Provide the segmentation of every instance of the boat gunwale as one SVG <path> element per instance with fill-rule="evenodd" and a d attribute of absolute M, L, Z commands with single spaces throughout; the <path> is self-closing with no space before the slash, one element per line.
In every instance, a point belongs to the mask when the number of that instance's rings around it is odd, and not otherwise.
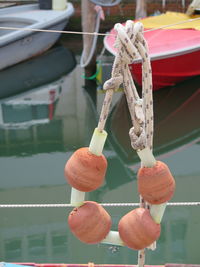
<path fill-rule="evenodd" d="M 8 34 L 0 37 L 0 47 L 2 47 L 21 39 L 37 33 L 42 33 L 42 32 L 34 30 L 35 31 L 31 31 L 31 29 L 39 29 L 37 30 L 45 29 L 43 30 L 48 29 L 54 26 L 64 22 L 66 19 L 66 24 L 70 16 L 72 16 L 74 12 L 74 8 L 72 4 L 68 2 L 67 6 L 68 6 L 66 10 L 60 12 L 64 13 L 61 15 L 63 16 L 58 16 L 52 20 L 44 21 L 46 22 L 41 21 L 34 23 L 23 28 L 24 29 L 28 29 L 26 30 L 15 30 Z M 34 4 L 36 5 L 31 5 L 34 6 L 38 6 L 38 4 Z M 6 17 L 1 17 L 4 19 L 8 18 L 5 16 Z M 24 19 L 23 17 L 23 21 L 26 21 L 25 17 Z M 19 22 L 21 18 L 19 16 Z M 30 21 L 30 19 L 27 19 L 27 21 Z M 18 17 L 17 17 L 14 19 L 18 19 Z M 30 30 L 29 32 L 28 30 L 29 28 Z"/>
<path fill-rule="evenodd" d="M 194 45 L 196 46 L 192 46 L 185 48 L 172 51 L 169 51 L 165 53 L 158 53 L 150 54 L 150 58 L 152 62 L 153 61 L 157 60 L 170 58 L 175 56 L 179 56 L 191 53 L 191 52 L 195 52 L 199 50 L 200 50 L 200 45 Z M 109 46 L 107 40 L 110 36 L 108 35 L 106 36 L 105 36 L 104 40 L 103 40 L 105 48 L 113 55 L 116 56 L 117 53 Z M 142 59 L 140 58 L 136 59 L 131 63 L 134 64 L 141 63 Z"/>

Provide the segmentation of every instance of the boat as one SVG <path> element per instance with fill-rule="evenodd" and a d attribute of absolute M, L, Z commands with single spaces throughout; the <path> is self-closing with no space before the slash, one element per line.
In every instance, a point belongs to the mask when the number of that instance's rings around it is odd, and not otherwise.
<path fill-rule="evenodd" d="M 60 78 L 60 77 L 69 73 L 74 69 L 76 65 L 76 61 L 75 56 L 68 48 L 58 45 L 51 48 L 47 51 L 42 54 L 35 57 L 19 63 L 9 67 L 0 71 L 0 82 L 1 80 L 0 89 L 0 103 L 6 99 L 21 93 L 25 93 L 31 90 L 37 88 L 54 81 Z"/>
<path fill-rule="evenodd" d="M 68 2 L 66 9 L 62 10 L 41 9 L 39 4 L 31 4 L 15 6 L 0 9 L 0 69 L 3 69 L 25 60 L 32 57 L 42 53 L 50 48 L 57 41 L 60 36 L 61 32 L 48 32 L 50 30 L 56 31 L 60 31 L 64 29 L 68 22 L 69 18 L 73 15 L 74 11 L 73 5 Z M 47 30 L 47 32 L 44 32 L 41 30 Z"/>
<path fill-rule="evenodd" d="M 149 53 L 151 61 L 153 85 L 153 90 L 157 90 L 163 87 L 170 86 L 189 78 L 200 74 L 200 67 L 199 63 L 200 57 L 200 14 L 194 14 L 190 15 L 185 13 L 167 12 L 156 16 L 152 16 L 139 20 L 144 25 L 144 36 L 147 41 L 149 49 Z M 141 58 L 136 58 L 130 66 L 130 70 L 135 81 L 141 86 L 142 83 Z M 116 56 L 117 50 L 114 46 L 116 33 L 113 28 L 108 35 L 104 39 L 104 47 L 112 54 Z"/>

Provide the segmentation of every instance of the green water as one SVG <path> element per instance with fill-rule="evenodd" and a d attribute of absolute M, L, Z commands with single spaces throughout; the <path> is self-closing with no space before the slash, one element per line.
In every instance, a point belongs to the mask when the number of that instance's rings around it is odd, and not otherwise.
<path fill-rule="evenodd" d="M 96 126 L 100 109 L 104 95 L 98 90 L 96 105 L 93 100 L 95 85 L 85 85 L 80 68 L 76 66 L 70 73 L 61 76 L 52 81 L 45 83 L 45 79 L 33 89 L 25 93 L 1 100 L 0 145 L 0 164 L 1 168 L 0 189 L 0 204 L 63 203 L 69 203 L 71 187 L 66 184 L 63 173 L 64 165 L 72 153 L 79 147 L 88 146 L 93 130 Z M 0 261 L 18 262 L 61 263 L 86 263 L 91 262 L 105 264 L 137 264 L 137 252 L 127 248 L 100 244 L 96 245 L 87 245 L 80 242 L 70 233 L 67 223 L 67 216 L 72 208 L 15 208 L 11 209 L 0 209 Z M 168 164 L 175 177 L 177 188 L 172 202 L 200 201 L 200 167 L 199 100 L 200 76 L 171 88 L 164 89 L 154 94 L 155 125 L 154 146 L 155 156 Z M 138 196 L 136 182 L 136 173 L 139 166 L 139 161 L 137 156 L 130 146 L 128 134 L 130 120 L 124 96 L 120 93 L 116 93 L 107 125 L 109 136 L 105 149 L 105 154 L 108 160 L 108 168 L 105 184 L 99 189 L 94 192 L 86 194 L 86 199 L 101 202 L 138 202 Z M 162 233 L 154 252 L 148 250 L 146 254 L 146 264 L 162 264 L 170 262 L 200 264 L 199 246 L 200 228 L 200 206 L 192 207 L 167 207 L 162 224 Z M 117 230 L 118 220 L 132 208 L 111 207 L 107 209 L 112 217 L 113 223 L 112 230 Z M 29 77 L 28 82 L 34 85 L 34 77 Z M 1 89 L 7 85 L 1 83 Z M 53 90 L 53 99 L 50 97 Z"/>

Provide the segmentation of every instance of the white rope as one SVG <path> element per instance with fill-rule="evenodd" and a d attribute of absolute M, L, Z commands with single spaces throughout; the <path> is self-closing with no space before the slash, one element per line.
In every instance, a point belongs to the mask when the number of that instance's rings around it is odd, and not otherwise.
<path fill-rule="evenodd" d="M 28 31 L 39 32 L 56 33 L 71 34 L 84 35 L 82 34 L 89 35 L 94 35 L 105 36 L 110 34 L 99 33 L 97 32 L 84 32 L 72 31 L 56 30 L 49 30 L 32 28 L 28 28 L 12 27 L 0 27 L 0 30 L 15 30 Z"/>
<path fill-rule="evenodd" d="M 13 30 L 28 31 L 39 32 L 56 33 L 69 34 L 86 35 L 90 35 L 107 36 L 115 36 L 115 34 L 106 33 L 90 32 L 69 31 L 59 30 L 53 30 L 41 29 L 31 28 L 25 27 L 27 28 L 15 27 L 5 27 L 1 26 L 0 29 L 1 30 Z M 148 29 L 150 30 L 145 30 L 144 32 L 156 31 L 157 30 L 166 28 L 174 26 L 179 25 L 186 23 L 189 23 L 195 21 L 200 20 L 200 17 L 192 19 L 190 19 L 186 20 L 171 24 L 164 25 L 156 28 Z"/>
<path fill-rule="evenodd" d="M 125 25 L 125 26 L 119 23 L 115 24 L 114 28 L 117 33 L 115 45 L 117 49 L 117 54 L 115 58 L 111 75 L 111 79 L 110 79 L 104 83 L 104 88 L 106 92 L 99 120 L 98 126 L 99 132 L 104 129 L 113 95 L 114 89 L 117 89 L 123 82 L 124 93 L 125 93 L 133 127 L 131 128 L 129 133 L 133 149 L 137 150 L 141 150 L 148 147 L 152 150 L 153 130 L 153 110 L 152 87 L 152 74 L 150 61 L 147 44 L 143 36 L 143 25 L 139 22 L 135 23 L 129 19 Z M 142 79 L 143 83 L 142 98 L 140 98 L 130 72 L 129 66 L 138 55 L 139 54 L 142 58 Z M 138 252 L 138 267 L 143 267 L 145 260 L 145 249 L 143 249 Z M 140 207 L 148 207 L 148 203 L 147 205 L 140 195 Z"/>
<path fill-rule="evenodd" d="M 93 38 L 92 44 L 91 46 L 90 53 L 91 54 L 87 55 L 86 54 L 86 50 L 84 47 L 83 50 L 80 61 L 80 66 L 83 68 L 87 67 L 91 61 L 94 54 L 95 54 L 96 46 L 98 38 L 98 37 L 97 33 Z M 102 16 L 102 12 L 103 12 L 102 8 L 98 6 L 97 13 L 96 24 L 95 28 L 95 32 L 99 32 L 100 25 L 100 21 Z M 87 56 L 87 60 L 86 57 L 86 56 Z"/>
<path fill-rule="evenodd" d="M 59 204 L 0 204 L 0 208 L 70 208 L 74 206 L 71 204 L 57 203 Z M 167 206 L 172 207 L 189 207 L 200 206 L 200 202 L 169 202 L 171 203 L 167 203 Z M 102 206 L 109 207 L 135 207 L 140 205 L 140 203 L 101 203 Z"/>
<path fill-rule="evenodd" d="M 131 117 L 133 127 L 130 129 L 129 134 L 131 140 L 131 144 L 134 150 L 141 150 L 148 146 L 152 150 L 153 132 L 153 111 L 152 88 L 152 74 L 150 60 L 148 52 L 148 47 L 143 35 L 143 31 L 144 31 L 142 23 L 138 22 L 134 24 L 132 20 L 127 21 L 125 27 L 119 23 L 115 25 L 115 29 L 119 35 L 117 35 L 118 41 L 118 53 L 121 58 L 122 72 L 123 77 L 124 91 L 126 95 L 129 110 Z M 142 59 L 142 98 L 140 99 L 138 94 L 134 83 L 128 66 L 139 54 Z M 145 263 L 145 249 L 143 249 L 138 251 L 138 267 L 143 267 Z M 140 207 L 148 207 L 148 205 L 140 195 Z M 157 244 L 154 242 L 152 246 L 154 250 Z"/>

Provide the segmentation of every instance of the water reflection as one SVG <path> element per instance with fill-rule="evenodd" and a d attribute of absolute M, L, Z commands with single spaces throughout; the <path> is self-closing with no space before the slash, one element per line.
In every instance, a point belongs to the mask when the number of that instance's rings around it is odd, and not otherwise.
<path fill-rule="evenodd" d="M 179 84 L 175 87 L 165 88 L 159 91 L 155 91 L 153 95 L 154 101 L 154 120 L 155 124 L 154 131 L 154 151 L 155 155 L 164 155 L 170 152 L 175 153 L 175 149 L 191 143 L 199 141 L 200 125 L 200 121 L 197 117 L 199 113 L 200 89 L 200 77 L 197 77 L 192 80 L 189 80 L 184 83 Z M 119 152 L 125 162 L 138 162 L 138 157 L 131 147 L 128 133 L 131 126 L 131 121 L 126 102 L 125 96 L 123 95 L 118 103 L 113 110 L 111 116 L 110 115 L 109 127 L 111 138 L 111 142 Z"/>
<path fill-rule="evenodd" d="M 53 152 L 55 150 L 54 145 L 50 140 L 60 138 L 60 132 L 55 132 L 55 126 L 60 127 L 60 121 L 52 121 L 55 114 L 55 109 L 62 92 L 62 87 L 65 80 L 63 75 L 71 72 L 76 67 L 76 62 L 74 54 L 70 51 L 62 46 L 58 46 L 53 48 L 41 56 L 32 59 L 4 70 L 0 74 L 1 83 L 0 120 L 1 155 L 9 155 L 32 154 L 37 151 L 38 145 L 43 143 L 44 149 L 48 151 L 51 150 L 50 146 L 52 145 Z M 45 146 L 44 141 L 46 138 L 46 132 L 49 133 L 49 146 Z"/>
<path fill-rule="evenodd" d="M 75 56 L 71 51 L 66 48 L 62 46 L 56 46 L 39 56 L 15 65 L 4 70 L 0 71 L 0 78 L 1 82 L 0 87 L 0 99 L 6 98 L 30 90 L 49 83 L 54 81 L 58 79 L 63 75 L 67 74 L 73 70 L 76 64 Z"/>
<path fill-rule="evenodd" d="M 63 175 L 63 168 L 66 161 L 73 152 L 79 147 L 88 145 L 93 131 L 97 124 L 98 114 L 104 95 L 99 93 L 96 98 L 94 84 L 90 88 L 81 77 L 82 71 L 78 65 L 74 70 L 60 74 L 50 81 L 39 84 L 22 94 L 14 97 L 1 100 L 0 149 L 1 178 L 0 183 L 0 203 L 69 203 L 70 195 L 70 188 L 65 182 Z M 85 263 L 90 262 L 101 263 L 136 264 L 138 253 L 127 248 L 121 248 L 105 245 L 86 245 L 79 242 L 69 231 L 67 224 L 67 215 L 70 209 L 34 208 L 36 209 L 0 209 L 0 257 L 2 261 L 22 262 L 46 262 Z M 200 170 L 198 161 L 199 149 L 199 121 L 197 117 L 199 110 L 199 88 L 200 76 L 172 88 L 159 91 L 154 94 L 155 126 L 155 133 L 154 144 L 156 156 L 160 157 L 172 167 L 177 184 L 177 190 L 173 201 L 199 201 L 199 182 Z M 136 153 L 131 149 L 128 134 L 130 126 L 130 120 L 125 99 L 122 93 L 118 93 L 115 97 L 113 108 L 107 126 L 109 136 L 105 149 L 105 153 L 108 159 L 108 168 L 105 184 L 99 189 L 94 192 L 87 194 L 87 199 L 104 202 L 138 202 L 138 196 L 135 176 L 139 162 Z M 169 207 L 164 218 L 161 237 L 158 242 L 158 247 L 156 251 L 147 253 L 147 264 L 161 264 L 169 262 L 200 263 L 199 253 L 193 248 L 198 247 L 199 216 L 198 207 L 179 207 L 173 208 Z M 112 229 L 116 231 L 119 219 L 131 208 L 107 208 L 112 216 L 113 224 Z M 53 62 L 50 67 L 56 68 L 60 63 Z M 187 164 L 187 170 L 182 171 Z"/>

